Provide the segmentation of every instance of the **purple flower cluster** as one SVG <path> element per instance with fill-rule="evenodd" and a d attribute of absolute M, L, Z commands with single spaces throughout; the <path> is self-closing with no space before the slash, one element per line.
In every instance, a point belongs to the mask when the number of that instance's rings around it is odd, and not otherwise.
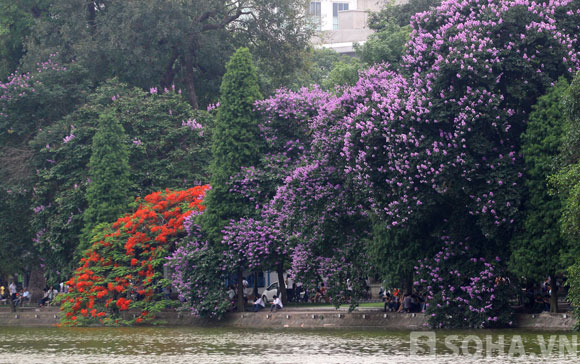
<path fill-rule="evenodd" d="M 473 257 L 468 245 L 462 242 L 455 242 L 448 236 L 442 236 L 443 248 L 431 259 L 420 260 L 415 268 L 415 273 L 418 278 L 415 284 L 416 289 L 425 292 L 427 304 L 426 312 L 430 318 L 431 327 L 495 327 L 505 325 L 510 319 L 508 298 L 506 292 L 510 283 L 498 273 L 498 264 L 500 259 L 496 258 L 494 262 L 488 262 L 484 257 Z"/>

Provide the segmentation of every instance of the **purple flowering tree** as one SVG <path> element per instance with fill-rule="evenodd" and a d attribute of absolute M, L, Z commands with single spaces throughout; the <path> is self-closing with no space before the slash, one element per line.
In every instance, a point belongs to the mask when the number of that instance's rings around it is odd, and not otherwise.
<path fill-rule="evenodd" d="M 201 232 L 200 227 L 193 221 L 198 214 L 194 213 L 188 217 L 184 223 L 188 236 L 177 243 L 174 252 L 167 259 L 166 265 L 171 272 L 171 283 L 177 290 L 179 298 L 187 309 L 196 317 L 220 319 L 232 304 L 226 294 L 226 288 L 224 284 L 226 276 L 226 270 L 223 263 L 224 259 L 216 250 L 212 248 Z"/>
<path fill-rule="evenodd" d="M 281 283 L 284 270 L 289 268 L 293 278 L 312 289 L 324 281 L 329 289 L 329 293 L 337 304 L 351 301 L 351 297 L 359 295 L 362 279 L 369 273 L 365 255 L 361 254 L 364 234 L 368 234 L 366 219 L 362 205 L 356 204 L 352 194 L 352 189 L 346 188 L 342 166 L 337 166 L 340 145 L 335 142 L 340 133 L 340 128 L 335 119 L 327 117 L 333 112 L 341 112 L 337 97 L 315 87 L 311 89 L 302 89 L 297 92 L 282 90 L 272 97 L 256 104 L 262 116 L 261 130 L 268 145 L 268 151 L 263 157 L 259 166 L 246 168 L 232 180 L 230 192 L 242 194 L 255 203 L 260 213 L 255 218 L 233 221 L 226 228 L 223 243 L 228 245 L 228 260 L 252 269 L 269 268 L 277 271 Z M 352 292 L 347 292 L 346 281 L 357 282 L 351 284 Z M 281 286 L 283 299 L 285 291 Z"/>
<path fill-rule="evenodd" d="M 578 2 L 533 3 L 525 1 L 489 1 L 485 3 L 447 1 L 432 11 L 419 14 L 413 18 L 411 38 L 407 46 L 403 74 L 397 74 L 380 65 L 368 71 L 345 96 L 353 107 L 343 120 L 345 142 L 342 154 L 348 164 L 347 173 L 360 187 L 373 211 L 392 227 L 407 223 L 417 212 L 442 204 L 464 211 L 473 221 L 484 237 L 491 239 L 508 233 L 519 204 L 521 161 L 519 157 L 519 138 L 533 102 L 562 74 L 569 75 L 580 67 L 577 48 L 577 26 L 570 26 L 570 18 L 579 19 Z"/>
<path fill-rule="evenodd" d="M 486 256 L 495 251 L 509 252 L 506 246 L 513 232 L 522 197 L 523 164 L 520 154 L 520 135 L 525 129 L 531 106 L 560 76 L 571 77 L 580 67 L 578 48 L 579 1 L 540 2 L 492 0 L 484 2 L 447 1 L 431 11 L 418 14 L 411 21 L 412 30 L 400 73 L 392 72 L 388 65 L 378 65 L 364 73 L 356 85 L 344 93 L 340 101 L 345 114 L 338 123 L 344 128 L 341 156 L 345 161 L 348 178 L 366 200 L 365 206 L 369 208 L 382 229 L 394 232 L 384 234 L 383 244 L 384 260 L 392 256 L 407 263 L 440 248 L 441 242 L 432 238 L 447 230 L 446 234 L 463 239 L 468 236 L 474 251 L 472 256 Z M 337 118 L 335 112 L 328 118 Z"/>
<path fill-rule="evenodd" d="M 414 286 L 425 292 L 426 310 L 430 326 L 434 328 L 486 328 L 503 327 L 511 325 L 511 311 L 508 300 L 510 296 L 509 282 L 502 273 L 499 263 L 501 258 L 497 257 L 489 263 L 484 257 L 474 257 L 467 243 L 454 241 L 448 236 L 442 236 L 443 247 L 433 258 L 422 260 L 415 267 L 417 279 Z"/>
<path fill-rule="evenodd" d="M 472 263 L 449 269 L 467 277 L 487 276 L 472 284 L 446 277 L 453 288 L 471 296 L 467 287 L 484 292 L 478 313 L 459 322 L 461 326 L 493 326 L 507 323 L 495 310 L 504 310 L 504 302 L 493 293 L 497 268 L 484 260 L 493 252 L 506 251 L 505 244 L 510 239 L 522 196 L 522 161 L 520 155 L 520 138 L 532 105 L 559 76 L 570 77 L 580 66 L 578 48 L 579 0 L 538 3 L 522 0 L 490 0 L 486 2 L 460 2 L 452 0 L 412 18 L 410 39 L 399 72 L 392 71 L 388 65 L 377 65 L 361 73 L 357 85 L 341 90 L 340 96 L 318 90 L 282 91 L 257 105 L 263 116 L 261 131 L 269 149 L 258 165 L 246 167 L 230 181 L 230 193 L 241 193 L 256 205 L 256 216 L 231 222 L 225 230 L 229 246 L 238 249 L 227 258 L 249 267 L 259 262 L 277 262 L 280 254 L 289 256 L 291 272 L 296 279 L 313 286 L 322 280 L 331 283 L 335 298 L 348 296 L 346 281 L 357 282 L 368 272 L 367 239 L 370 234 L 369 221 L 390 233 L 384 234 L 383 258 L 394 257 L 412 268 L 412 262 L 425 257 L 432 271 L 442 262 L 440 255 L 451 251 L 451 241 L 463 240 L 473 248 L 453 253 Z M 443 288 L 431 289 L 431 300 L 443 299 Z"/>

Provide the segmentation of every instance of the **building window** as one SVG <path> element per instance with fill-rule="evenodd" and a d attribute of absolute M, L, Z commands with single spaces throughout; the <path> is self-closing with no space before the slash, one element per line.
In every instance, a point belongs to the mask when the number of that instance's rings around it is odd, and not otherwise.
<path fill-rule="evenodd" d="M 321 30 L 321 2 L 310 2 L 310 11 L 309 13 L 311 17 L 314 28 L 318 30 Z"/>
<path fill-rule="evenodd" d="M 349 4 L 347 3 L 333 3 L 333 29 L 335 30 L 339 29 L 338 18 L 338 13 L 341 11 L 349 10 Z"/>

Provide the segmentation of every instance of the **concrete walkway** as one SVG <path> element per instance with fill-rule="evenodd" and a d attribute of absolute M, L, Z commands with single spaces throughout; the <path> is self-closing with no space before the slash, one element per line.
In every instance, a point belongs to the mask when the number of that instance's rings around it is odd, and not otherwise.
<path fill-rule="evenodd" d="M 378 308 L 361 308 L 349 313 L 347 307 L 337 310 L 333 308 L 305 307 L 289 307 L 276 312 L 270 312 L 268 308 L 257 312 L 237 312 L 229 313 L 220 321 L 201 319 L 194 317 L 188 313 L 182 313 L 173 311 L 161 312 L 157 314 L 158 322 L 168 326 L 214 326 L 225 326 L 241 328 L 264 329 L 305 328 L 315 329 L 324 328 L 411 330 L 424 330 L 428 329 L 426 316 L 421 313 L 384 313 Z M 25 307 L 16 312 L 11 312 L 9 307 L 0 307 L 0 326 L 7 327 L 48 327 L 57 325 L 61 314 L 58 307 Z M 570 313 L 551 314 L 547 313 L 539 314 L 515 314 L 513 328 L 540 330 L 573 330 L 576 320 Z M 127 319 L 139 314 L 138 312 L 124 312 L 123 316 Z"/>

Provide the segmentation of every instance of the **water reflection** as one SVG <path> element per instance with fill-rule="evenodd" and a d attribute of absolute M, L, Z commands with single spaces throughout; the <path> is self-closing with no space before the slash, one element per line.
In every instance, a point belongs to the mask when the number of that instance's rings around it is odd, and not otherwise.
<path fill-rule="evenodd" d="M 313 364 L 386 363 L 392 364 L 401 363 L 454 363 L 578 363 L 577 347 L 566 346 L 565 356 L 559 354 L 559 340 L 574 345 L 575 335 L 569 333 L 562 335 L 558 334 L 515 331 L 442 332 L 437 334 L 434 351 L 419 350 L 420 354 L 411 356 L 410 331 L 369 331 L 255 330 L 212 328 L 83 328 L 60 329 L 54 328 L 0 328 L 0 363 L 140 363 L 240 363 Z M 468 349 L 463 354 L 477 354 L 477 344 L 483 343 L 483 357 L 467 355 L 456 356 L 444 340 L 456 334 L 450 342 L 455 344 L 461 353 L 461 343 L 470 338 Z M 507 355 L 513 347 L 514 337 L 520 339 L 526 357 L 517 357 Z M 541 347 L 537 341 L 540 333 L 544 350 L 555 336 L 550 355 L 541 357 Z M 488 356 L 485 351 L 486 338 L 495 344 Z"/>

